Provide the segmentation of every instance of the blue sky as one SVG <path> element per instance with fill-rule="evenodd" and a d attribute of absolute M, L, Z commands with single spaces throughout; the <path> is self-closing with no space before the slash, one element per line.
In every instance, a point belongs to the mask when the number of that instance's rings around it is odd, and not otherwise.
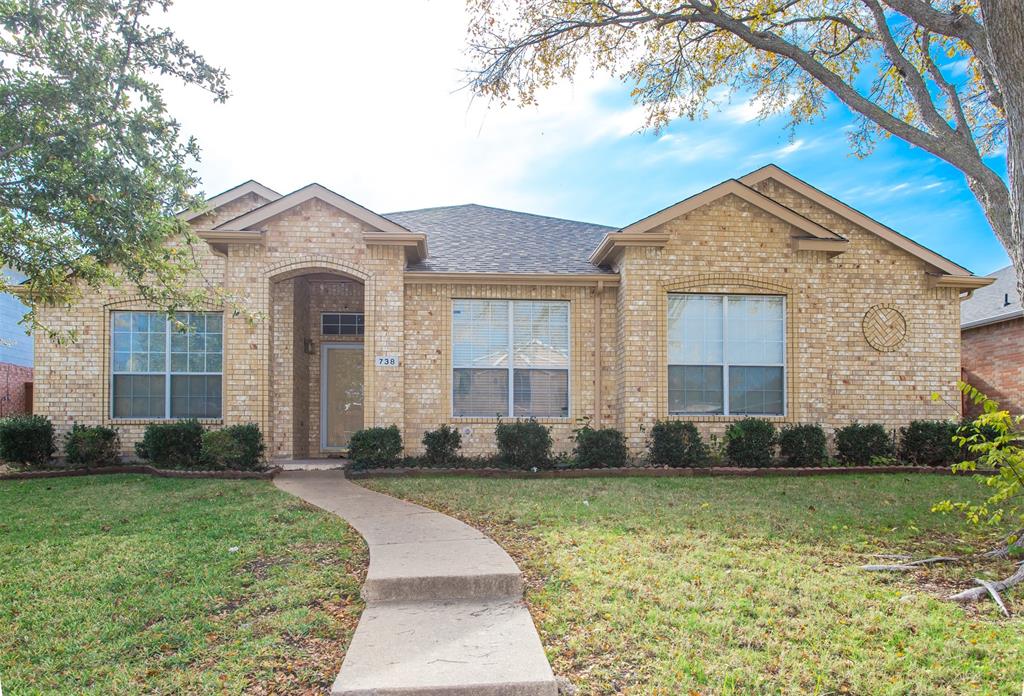
<path fill-rule="evenodd" d="M 273 2 L 178 0 L 167 20 L 183 38 L 230 73 L 233 96 L 226 105 L 213 105 L 204 94 L 169 86 L 168 103 L 187 131 L 198 138 L 205 154 L 198 168 L 207 193 L 216 193 L 252 177 L 284 193 L 315 180 L 378 212 L 471 202 L 622 226 L 715 184 L 773 162 L 828 193 L 980 274 L 1006 266 L 1008 262 L 959 172 L 897 139 L 882 140 L 874 154 L 863 160 L 851 156 L 845 133 L 854 121 L 841 105 L 833 105 L 824 120 L 787 133 L 784 116 L 758 123 L 754 109 L 740 100 L 704 121 L 678 120 L 662 133 L 640 132 L 644 113 L 630 102 L 627 88 L 605 74 L 560 85 L 541 95 L 539 107 L 502 109 L 474 98 L 461 88 L 466 17 L 460 0 L 400 0 L 401 10 L 383 20 L 376 6 L 293 0 L 285 14 Z M 992 165 L 1003 172 L 1006 164 L 995 158 Z"/>

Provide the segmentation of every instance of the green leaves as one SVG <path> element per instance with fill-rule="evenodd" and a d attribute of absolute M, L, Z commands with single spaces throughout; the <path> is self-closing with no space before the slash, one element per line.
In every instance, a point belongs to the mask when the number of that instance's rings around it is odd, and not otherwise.
<path fill-rule="evenodd" d="M 185 290 L 185 278 L 197 265 L 186 250 L 192 241 L 186 225 L 174 213 L 197 204 L 191 192 L 199 183 L 192 166 L 200 154 L 195 141 L 182 135 L 179 124 L 167 113 L 156 75 L 168 76 L 208 91 L 217 102 L 227 98 L 226 73 L 208 63 L 147 14 L 153 9 L 165 9 L 168 3 L 155 0 L 67 0 L 61 1 L 1 0 L 0 11 L 0 261 L 29 275 L 27 300 L 34 305 L 68 303 L 85 287 L 130 283 L 142 297 L 163 309 L 193 305 L 203 293 Z M 169 254 L 165 246 L 174 239 L 179 250 Z"/>

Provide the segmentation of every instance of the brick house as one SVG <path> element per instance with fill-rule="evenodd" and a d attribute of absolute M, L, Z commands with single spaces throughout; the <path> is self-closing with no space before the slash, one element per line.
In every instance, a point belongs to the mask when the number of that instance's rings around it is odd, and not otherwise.
<path fill-rule="evenodd" d="M 81 340 L 69 346 L 48 346 L 38 354 L 36 412 L 52 417 L 59 432 L 76 422 L 115 424 L 129 447 L 152 420 L 195 416 L 212 425 L 257 421 L 267 435 L 272 458 L 321 457 L 341 453 L 354 429 L 396 423 L 410 452 L 418 452 L 423 431 L 448 422 L 461 428 L 466 453 L 490 451 L 497 417 L 533 417 L 550 426 L 558 448 L 567 449 L 578 418 L 623 430 L 633 451 L 640 451 L 656 419 L 685 418 L 716 434 L 738 417 L 757 414 L 781 423 L 818 422 L 831 429 L 857 419 L 895 426 L 914 418 L 945 418 L 949 413 L 928 397 L 935 390 L 955 402 L 960 365 L 960 294 L 989 283 L 772 165 L 738 179 L 732 179 L 621 229 L 472 205 L 378 215 L 315 183 L 283 196 L 252 180 L 209 200 L 206 210 L 185 215 L 203 241 L 202 276 L 248 308 L 242 316 L 215 306 L 181 317 L 195 328 L 180 334 L 161 316 L 124 291 L 91 292 L 73 307 L 43 308 L 42 321 L 77 330 Z"/>
<path fill-rule="evenodd" d="M 961 306 L 961 342 L 963 379 L 982 391 L 1013 413 L 1024 413 L 1024 312 L 1017 293 L 1015 275 L 1011 265 L 992 274 L 994 281 L 991 285 L 978 289 Z M 963 407 L 966 415 L 977 415 L 978 409 L 965 400 Z"/>
<path fill-rule="evenodd" d="M 0 295 L 0 417 L 16 414 L 30 412 L 32 408 L 33 368 L 33 338 L 20 323 L 28 309 L 17 297 L 9 294 Z M 11 268 L 4 268 L 0 271 L 7 283 L 19 283 L 25 279 L 25 275 Z"/>

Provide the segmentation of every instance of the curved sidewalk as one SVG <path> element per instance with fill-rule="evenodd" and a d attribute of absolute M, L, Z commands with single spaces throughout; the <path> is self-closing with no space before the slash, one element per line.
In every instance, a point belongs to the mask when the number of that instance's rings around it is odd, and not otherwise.
<path fill-rule="evenodd" d="M 367 604 L 331 693 L 337 696 L 404 694 L 479 694 L 483 696 L 556 696 L 557 686 L 529 613 L 522 601 L 522 574 L 504 549 L 477 530 L 441 513 L 357 486 L 345 478 L 343 471 L 288 471 L 273 480 L 279 488 L 342 517 L 366 539 L 370 553 L 370 565 L 362 593 Z"/>

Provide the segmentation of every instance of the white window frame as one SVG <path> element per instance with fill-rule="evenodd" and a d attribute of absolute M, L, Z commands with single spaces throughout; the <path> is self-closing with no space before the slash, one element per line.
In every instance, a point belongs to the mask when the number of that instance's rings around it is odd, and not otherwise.
<path fill-rule="evenodd" d="M 723 408 L 721 413 L 697 413 L 674 411 L 669 410 L 669 415 L 694 418 L 727 416 L 744 418 L 748 417 L 783 418 L 788 414 L 788 369 L 787 365 L 788 349 L 787 343 L 788 313 L 788 299 L 786 295 L 767 293 L 763 294 L 753 293 L 685 293 L 674 292 L 668 293 L 670 300 L 672 295 L 705 298 L 722 297 L 722 362 L 709 362 L 697 364 L 673 363 L 667 359 L 664 373 L 667 385 L 669 368 L 675 366 L 680 367 L 717 366 L 722 368 L 722 384 Z M 769 297 L 782 299 L 782 363 L 732 363 L 728 361 L 728 335 L 729 297 Z M 730 386 L 729 371 L 730 367 L 782 367 L 782 413 L 731 413 L 729 397 Z M 668 342 L 672 337 L 666 335 L 666 357 L 668 358 Z M 666 303 L 666 333 L 668 328 L 667 315 L 668 307 Z"/>
<path fill-rule="evenodd" d="M 161 312 L 150 310 L 124 310 L 117 309 L 109 311 L 109 335 L 108 342 L 110 375 L 109 386 L 109 416 L 111 421 L 175 421 L 188 420 L 188 417 L 171 417 L 171 376 L 221 376 L 221 404 L 220 415 L 216 417 L 205 417 L 198 420 L 205 421 L 222 421 L 224 416 L 224 380 L 225 326 L 223 312 L 212 311 L 186 312 L 188 314 L 217 314 L 221 316 L 222 339 L 221 350 L 221 372 L 171 372 L 171 336 L 175 330 L 170 319 L 165 319 L 166 326 L 165 337 L 165 367 L 163 372 L 136 372 L 115 370 L 114 365 L 115 353 L 113 349 L 114 333 L 114 319 L 116 314 L 121 313 L 132 314 L 145 313 L 158 316 Z M 164 417 L 145 416 L 141 417 L 131 416 L 126 417 L 114 415 L 115 394 L 114 389 L 114 377 L 123 375 L 136 376 L 163 376 L 165 388 L 164 403 Z"/>
<path fill-rule="evenodd" d="M 572 392 L 573 379 L 572 332 L 572 308 L 570 300 L 545 300 L 460 297 L 453 298 L 449 310 L 450 324 L 450 341 L 451 367 L 449 372 L 450 382 L 450 414 L 453 419 L 466 420 L 494 419 L 494 416 L 455 416 L 455 381 L 454 374 L 456 369 L 501 369 L 499 368 L 480 368 L 456 365 L 454 357 L 455 335 L 455 323 L 452 313 L 455 301 L 476 301 L 505 302 L 508 306 L 508 363 L 507 367 L 508 375 L 507 418 L 512 419 L 530 419 L 534 415 L 515 416 L 514 353 L 514 305 L 518 302 L 546 302 L 566 305 L 567 347 L 567 365 L 565 369 L 567 376 L 567 411 L 565 416 L 536 416 L 541 420 L 571 420 L 573 411 Z"/>
<path fill-rule="evenodd" d="M 320 332 L 321 336 L 331 336 L 354 337 L 362 338 L 365 334 L 365 312 L 321 312 L 320 321 Z M 324 332 L 324 319 L 328 316 L 350 316 L 363 317 L 363 333 L 347 334 L 329 334 Z"/>

